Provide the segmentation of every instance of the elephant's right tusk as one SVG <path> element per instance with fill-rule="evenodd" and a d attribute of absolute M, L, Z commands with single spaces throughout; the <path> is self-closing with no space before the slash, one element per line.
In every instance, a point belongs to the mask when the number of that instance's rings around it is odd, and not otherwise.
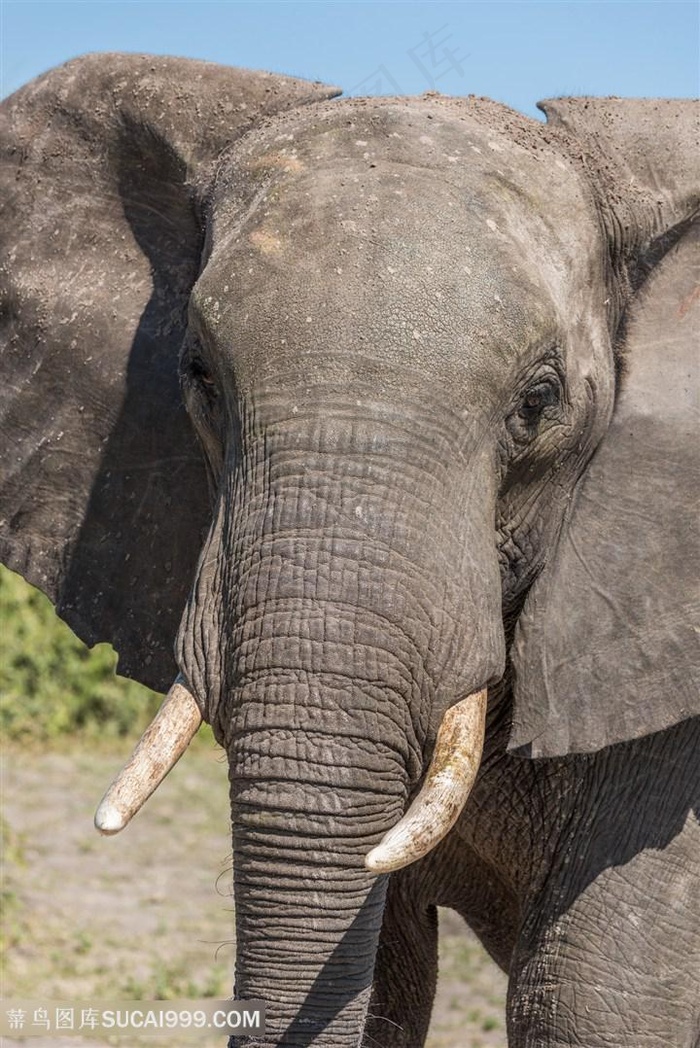
<path fill-rule="evenodd" d="M 403 867 L 427 854 L 451 829 L 463 809 L 479 769 L 483 748 L 488 692 L 484 689 L 467 697 L 446 711 L 439 729 L 432 761 L 419 794 L 403 817 L 365 858 L 365 867 L 375 873 L 386 873 Z"/>
<path fill-rule="evenodd" d="M 202 716 L 194 698 L 179 675 L 169 691 L 154 719 L 144 733 L 130 758 L 109 787 L 97 809 L 94 820 L 96 829 L 105 836 L 115 834 L 123 829 L 151 795 L 183 754 L 202 722 Z"/>

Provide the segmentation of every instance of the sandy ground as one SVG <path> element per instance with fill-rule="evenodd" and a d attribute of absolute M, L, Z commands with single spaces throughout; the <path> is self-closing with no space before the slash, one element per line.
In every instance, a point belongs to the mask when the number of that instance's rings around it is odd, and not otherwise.
<path fill-rule="evenodd" d="M 91 826 L 94 807 L 127 752 L 82 747 L 29 753 L 6 747 L 2 755 L 1 802 L 6 834 L 2 872 L 3 934 L 2 997 L 59 1000 L 170 1000 L 229 996 L 234 954 L 226 767 L 219 750 L 205 740 L 197 741 L 144 811 L 121 837 L 100 838 Z M 503 1013 L 506 981 L 456 914 L 442 911 L 440 978 L 428 1048 L 504 1048 L 506 1041 Z M 1 1038 L 4 1048 L 25 1044 L 34 1048 L 106 1048 L 111 1046 L 179 1045 L 172 1035 L 129 1036 L 127 1040 L 66 1037 Z M 225 1038 L 204 1033 L 196 1039 L 177 1038 L 197 1048 L 224 1048 Z"/>

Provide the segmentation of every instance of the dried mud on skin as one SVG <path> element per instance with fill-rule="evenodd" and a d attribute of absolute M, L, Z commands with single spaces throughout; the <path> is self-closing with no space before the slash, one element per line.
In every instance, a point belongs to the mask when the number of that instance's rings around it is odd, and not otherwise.
<path fill-rule="evenodd" d="M 3 747 L 1 798 L 6 842 L 2 873 L 3 931 L 2 996 L 19 998 L 129 1000 L 229 997 L 234 954 L 227 769 L 220 750 L 203 738 L 184 757 L 143 812 L 123 834 L 101 839 L 91 825 L 95 806 L 127 753 L 128 743 L 105 750 L 84 744 L 42 751 Z M 426 1048 L 505 1048 L 504 1004 L 506 981 L 456 914 L 442 910 L 438 993 Z M 168 1035 L 136 1036 L 124 1038 L 33 1037 L 3 1040 L 4 1048 L 109 1048 L 118 1045 L 140 1048 L 174 1043 Z M 224 1048 L 225 1038 L 207 1034 L 181 1042 L 194 1048 Z"/>

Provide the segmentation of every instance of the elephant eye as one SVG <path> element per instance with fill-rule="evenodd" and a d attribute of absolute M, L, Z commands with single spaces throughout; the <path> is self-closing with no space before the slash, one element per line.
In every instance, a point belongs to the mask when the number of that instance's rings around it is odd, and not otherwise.
<path fill-rule="evenodd" d="M 557 380 L 551 379 L 539 382 L 528 389 L 523 396 L 518 409 L 518 414 L 521 420 L 530 426 L 536 423 L 543 414 L 547 408 L 556 407 L 560 403 L 561 388 Z"/>
<path fill-rule="evenodd" d="M 203 385 L 210 396 L 215 396 L 217 393 L 215 381 L 201 357 L 195 356 L 190 358 L 189 365 L 190 374 L 195 381 Z"/>
<path fill-rule="evenodd" d="M 507 420 L 507 429 L 515 443 L 521 447 L 530 443 L 537 435 L 540 430 L 540 423 L 546 420 L 555 421 L 559 416 L 563 396 L 561 382 L 557 374 L 549 370 L 546 376 L 541 376 L 524 390 Z"/>

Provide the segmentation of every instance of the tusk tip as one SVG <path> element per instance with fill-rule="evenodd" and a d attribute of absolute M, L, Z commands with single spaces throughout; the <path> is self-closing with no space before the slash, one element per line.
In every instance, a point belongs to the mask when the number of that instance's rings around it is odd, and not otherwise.
<path fill-rule="evenodd" d="M 385 872 L 380 863 L 378 864 L 369 854 L 365 858 L 364 865 L 367 871 L 375 875 L 379 875 Z"/>
<path fill-rule="evenodd" d="M 370 872 L 378 875 L 391 872 L 408 864 L 409 860 L 399 858 L 397 862 L 397 856 L 380 844 L 369 852 L 366 856 L 364 862 L 365 868 Z"/>
<path fill-rule="evenodd" d="M 381 862 L 377 863 L 377 859 L 375 855 L 376 849 L 374 849 L 365 856 L 364 863 L 365 868 L 370 872 L 375 873 L 380 873 L 384 871 L 381 868 Z"/>
<path fill-rule="evenodd" d="M 110 836 L 118 833 L 129 823 L 129 818 L 117 807 L 112 803 L 103 801 L 99 806 L 95 814 L 94 821 L 95 827 L 99 833 L 105 836 Z"/>

